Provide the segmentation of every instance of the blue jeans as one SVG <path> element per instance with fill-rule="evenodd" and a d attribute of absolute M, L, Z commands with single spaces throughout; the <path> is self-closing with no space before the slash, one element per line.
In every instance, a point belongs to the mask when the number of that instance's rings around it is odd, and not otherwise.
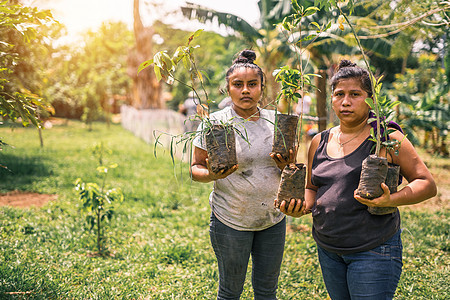
<path fill-rule="evenodd" d="M 318 255 L 323 277 L 328 292 L 332 300 L 358 299 L 373 300 L 392 299 L 398 284 L 402 270 L 402 244 L 399 230 L 394 236 L 384 243 L 368 251 L 361 252 L 347 255 L 340 255 L 329 252 L 318 246 Z"/>
<path fill-rule="evenodd" d="M 223 224 L 211 213 L 210 234 L 211 243 L 217 259 L 219 272 L 219 287 L 217 299 L 239 299 L 243 290 L 250 253 L 252 256 L 252 283 L 255 300 L 271 299 L 276 299 L 276 295 L 278 280 L 284 249 L 286 229 L 286 223 L 285 218 L 277 224 L 267 229 L 260 231 L 241 231 L 235 230 Z"/>

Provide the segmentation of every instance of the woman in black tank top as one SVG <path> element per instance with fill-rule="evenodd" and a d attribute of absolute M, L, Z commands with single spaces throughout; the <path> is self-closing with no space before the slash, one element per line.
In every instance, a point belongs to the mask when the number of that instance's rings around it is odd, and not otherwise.
<path fill-rule="evenodd" d="M 297 199 L 298 204 L 303 201 L 305 205 L 297 205 L 293 200 L 287 208 L 283 202 L 280 210 L 289 216 L 298 217 L 312 212 L 313 222 L 312 234 L 317 244 L 319 260 L 325 284 L 331 299 L 392 299 L 400 277 L 402 266 L 402 246 L 400 236 L 400 215 L 398 211 L 385 215 L 371 215 L 367 210 L 367 206 L 380 207 L 395 207 L 418 203 L 436 195 L 436 186 L 431 174 L 411 144 L 399 130 L 389 134 L 390 138 L 402 141 L 398 156 L 383 149 L 381 154 L 387 157 L 389 162 L 399 165 L 403 176 L 409 183 L 396 193 L 390 194 L 388 186 L 382 184 L 384 194 L 378 198 L 368 200 L 355 195 L 361 172 L 362 161 L 371 153 L 373 142 L 369 140 L 371 126 L 368 122 L 369 107 L 364 100 L 372 96 L 372 89 L 369 72 L 344 59 L 340 64 L 336 73 L 331 80 L 332 96 L 332 107 L 340 122 L 339 126 L 329 129 L 315 136 L 311 143 L 308 154 L 308 174 L 305 199 Z"/>

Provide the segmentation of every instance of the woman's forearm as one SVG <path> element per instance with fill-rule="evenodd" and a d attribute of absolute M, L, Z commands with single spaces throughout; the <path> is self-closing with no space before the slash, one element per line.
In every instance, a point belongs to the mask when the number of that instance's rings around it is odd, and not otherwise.
<path fill-rule="evenodd" d="M 311 210 L 314 204 L 317 192 L 315 192 L 317 191 L 309 188 L 306 188 L 305 191 L 305 206 L 306 210 Z"/>
<path fill-rule="evenodd" d="M 391 202 L 394 206 L 398 206 L 411 205 L 419 203 L 436 195 L 437 189 L 434 180 L 429 178 L 424 179 L 416 179 L 404 187 L 396 193 L 391 194 L 390 198 Z"/>
<path fill-rule="evenodd" d="M 192 177 L 193 180 L 198 182 L 207 183 L 213 181 L 213 179 L 211 178 L 209 170 L 204 166 L 200 165 L 193 165 L 190 170 Z"/>

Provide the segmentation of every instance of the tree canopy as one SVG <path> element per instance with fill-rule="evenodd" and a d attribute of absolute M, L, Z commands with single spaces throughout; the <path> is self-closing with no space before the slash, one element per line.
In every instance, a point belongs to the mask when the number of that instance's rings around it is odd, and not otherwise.
<path fill-rule="evenodd" d="M 445 110 L 448 92 L 448 68 L 444 68 L 448 53 L 449 35 L 448 37 L 450 3 L 446 1 L 428 0 L 411 2 L 406 0 L 395 1 L 369 0 L 356 1 L 320 0 L 259 0 L 258 5 L 261 15 L 259 24 L 251 25 L 241 18 L 225 12 L 217 12 L 208 8 L 188 3 L 182 6 L 181 11 L 186 17 L 207 22 L 216 22 L 233 29 L 234 34 L 224 36 L 211 32 L 204 32 L 195 42 L 201 46 L 195 51 L 198 58 L 197 64 L 207 79 L 207 90 L 211 99 L 217 103 L 226 96 L 221 93 L 225 83 L 225 73 L 236 53 L 245 48 L 253 48 L 259 52 L 257 62 L 266 72 L 268 85 L 273 89 L 268 91 L 268 99 L 274 99 L 279 85 L 272 79 L 272 72 L 282 66 L 295 63 L 291 42 L 300 42 L 307 51 L 305 72 L 321 73 L 324 82 L 320 89 L 323 95 L 316 94 L 316 100 L 326 96 L 326 76 L 332 74 L 335 65 L 341 58 L 349 58 L 358 63 L 362 63 L 362 56 L 347 24 L 339 22 L 340 10 L 348 15 L 368 56 L 372 70 L 378 76 L 383 75 L 384 86 L 390 96 L 403 101 L 399 114 L 412 119 L 412 110 L 422 106 L 411 104 L 418 97 L 428 104 L 433 98 L 437 106 Z M 1 1 L 0 21 L 1 51 L 0 112 L 2 116 L 14 120 L 19 119 L 25 124 L 39 124 L 39 117 L 47 117 L 45 99 L 54 106 L 56 116 L 84 119 L 88 123 L 94 120 L 109 120 L 108 113 L 117 111 L 116 105 L 123 103 L 132 103 L 133 94 L 132 89 L 133 76 L 137 76 L 137 65 L 164 48 L 171 52 L 192 33 L 164 25 L 164 17 L 152 24 L 147 40 L 152 40 L 152 49 L 141 62 L 136 56 L 136 65 L 130 64 L 130 58 L 136 45 L 136 38 L 125 24 L 113 22 L 103 24 L 98 30 L 86 32 L 81 42 L 75 45 L 55 43 L 56 39 L 62 34 L 63 26 L 53 19 L 51 12 L 21 5 L 18 0 Z M 306 8 L 318 7 L 319 11 L 304 18 L 301 33 L 292 36 L 295 40 L 290 40 L 281 32 L 279 24 L 293 12 L 293 5 Z M 187 96 L 189 88 L 177 83 L 170 85 L 163 84 L 163 92 L 157 97 L 168 107 L 176 110 L 178 106 Z M 304 40 L 306 36 L 314 34 L 317 29 L 316 25 L 331 24 L 330 28 L 316 38 Z M 440 118 L 445 127 L 439 127 L 439 135 L 444 137 L 448 120 Z M 431 97 L 431 91 L 439 85 L 439 96 Z M 178 75 L 187 79 L 188 73 L 180 69 Z M 415 94 L 409 100 L 405 97 L 412 89 Z M 418 83 L 415 89 L 410 88 L 411 81 Z M 402 87 L 402 80 L 408 82 L 407 86 Z M 425 128 L 425 122 L 415 122 Z"/>
<path fill-rule="evenodd" d="M 49 53 L 51 46 L 46 42 L 46 38 L 52 34 L 51 26 L 56 25 L 53 19 L 50 11 L 42 11 L 35 8 L 25 7 L 16 1 L 4 1 L 1 3 L 0 18 L 0 34 L 1 38 L 0 47 L 0 70 L 1 74 L 0 85 L 0 114 L 5 117 L 15 120 L 20 119 L 23 125 L 33 124 L 39 127 L 38 110 L 44 111 L 52 109 L 40 95 L 42 84 L 41 72 L 44 62 L 40 59 Z"/>

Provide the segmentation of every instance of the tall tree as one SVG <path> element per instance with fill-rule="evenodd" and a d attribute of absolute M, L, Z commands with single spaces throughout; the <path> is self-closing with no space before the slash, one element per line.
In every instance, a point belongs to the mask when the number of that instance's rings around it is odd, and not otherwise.
<path fill-rule="evenodd" d="M 156 78 L 155 74 L 150 69 L 142 71 L 138 76 L 137 72 L 139 64 L 144 61 L 149 59 L 153 54 L 153 37 L 155 33 L 154 29 L 151 27 L 145 27 L 141 19 L 140 10 L 140 0 L 134 0 L 134 31 L 136 42 L 136 46 L 130 53 L 128 57 L 128 74 L 133 80 L 132 97 L 133 101 L 132 105 L 139 109 L 156 109 L 164 107 L 164 102 L 162 98 L 162 88 L 160 83 Z"/>
<path fill-rule="evenodd" d="M 125 99 L 129 92 L 131 85 L 131 80 L 127 73 L 127 57 L 129 48 L 134 42 L 133 34 L 124 22 L 108 22 L 103 24 L 95 31 L 89 30 L 83 34 L 83 46 L 75 45 L 63 45 L 54 53 L 53 58 L 49 60 L 45 73 L 43 93 L 55 108 L 56 114 L 59 117 L 82 119 L 89 125 L 94 121 L 101 119 L 109 120 L 109 116 L 116 99 Z"/>

